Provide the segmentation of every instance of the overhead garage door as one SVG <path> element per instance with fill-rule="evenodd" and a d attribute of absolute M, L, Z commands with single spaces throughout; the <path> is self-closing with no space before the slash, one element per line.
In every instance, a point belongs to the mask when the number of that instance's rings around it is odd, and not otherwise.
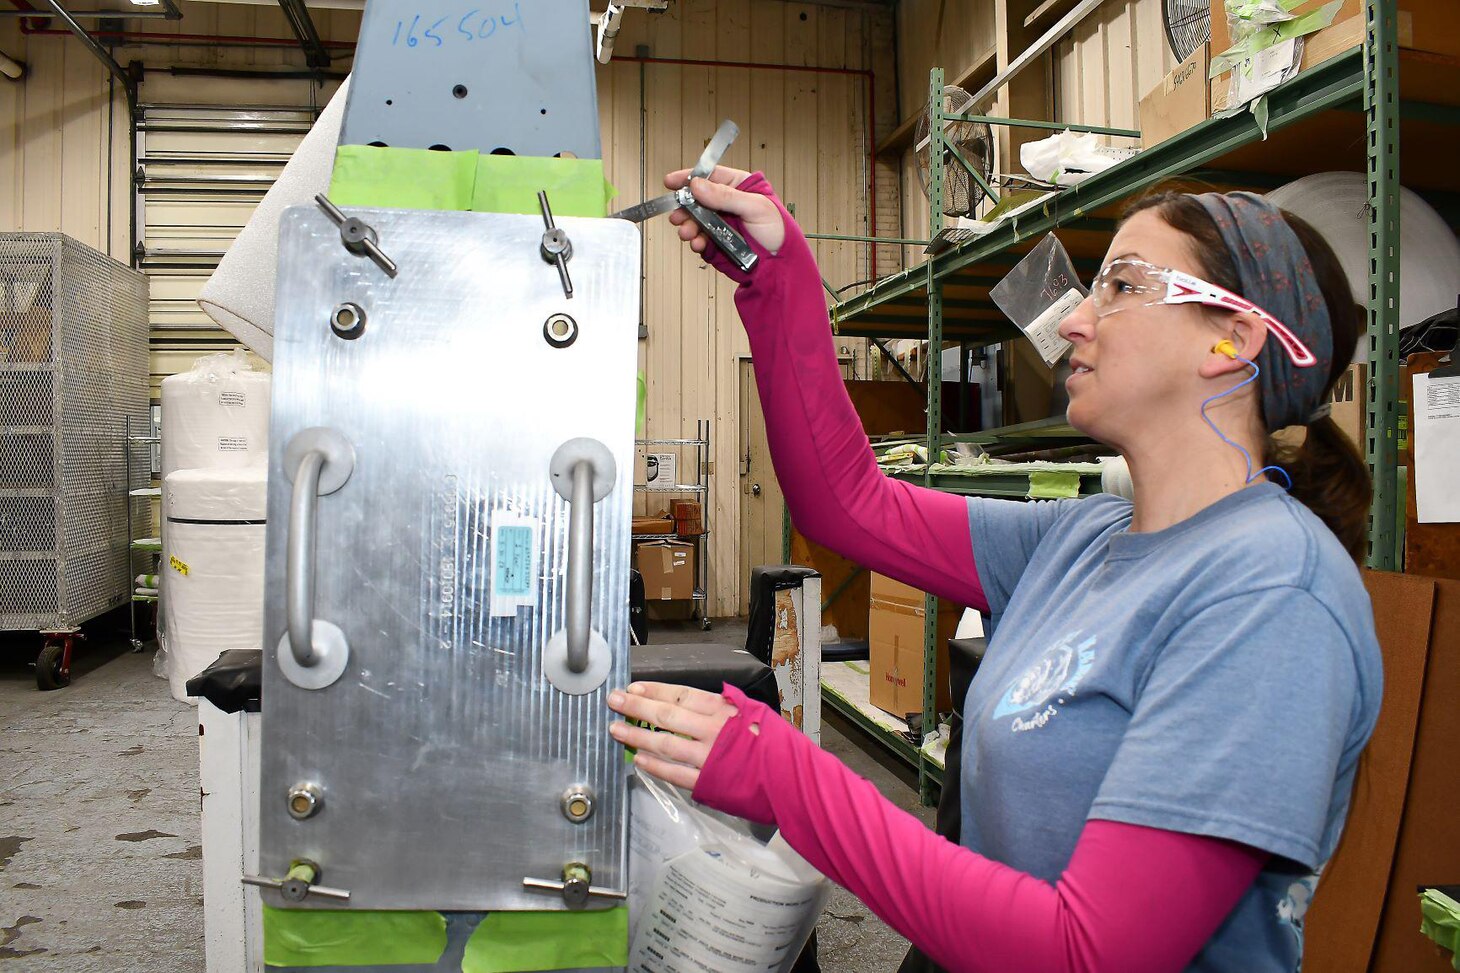
<path fill-rule="evenodd" d="M 138 266 L 151 278 L 151 368 L 154 390 L 163 377 L 188 369 L 196 356 L 238 348 L 238 342 L 213 324 L 196 303 L 201 288 L 319 114 L 317 106 L 229 105 L 143 103 L 136 118 L 138 164 L 135 185 Z M 232 97 L 248 94 L 249 82 L 236 80 L 228 86 Z M 264 82 L 259 90 L 277 94 L 276 82 Z M 320 94 L 317 103 L 322 106 L 329 95 Z"/>

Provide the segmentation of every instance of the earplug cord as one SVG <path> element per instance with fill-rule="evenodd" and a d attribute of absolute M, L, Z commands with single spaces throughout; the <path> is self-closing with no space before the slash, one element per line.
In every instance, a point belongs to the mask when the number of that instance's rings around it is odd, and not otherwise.
<path fill-rule="evenodd" d="M 1261 373 L 1259 366 L 1253 361 L 1232 353 L 1231 356 L 1252 368 L 1252 374 L 1232 388 L 1207 398 L 1201 405 L 1201 417 L 1221 440 L 1241 453 L 1246 463 L 1247 473 L 1245 484 L 1250 484 L 1265 473 L 1271 471 L 1281 475 L 1286 484 L 1286 490 L 1291 491 L 1293 486 L 1290 475 L 1281 467 L 1276 465 L 1270 465 L 1253 472 L 1253 462 L 1250 452 L 1240 444 L 1227 437 L 1210 418 L 1207 411 L 1210 404 L 1220 399 L 1233 394 L 1256 381 Z"/>

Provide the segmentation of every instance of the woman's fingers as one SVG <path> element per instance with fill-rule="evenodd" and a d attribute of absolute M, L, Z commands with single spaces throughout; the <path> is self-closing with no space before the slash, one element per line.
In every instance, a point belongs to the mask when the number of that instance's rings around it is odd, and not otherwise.
<path fill-rule="evenodd" d="M 617 722 L 610 725 L 610 735 L 618 742 L 626 747 L 656 755 L 670 761 L 698 768 L 703 765 L 710 748 L 707 744 L 667 732 L 653 730 L 626 723 Z"/>
<path fill-rule="evenodd" d="M 694 790 L 700 773 L 698 769 L 664 760 L 641 750 L 634 758 L 635 765 L 651 775 L 659 779 L 690 792 Z"/>
<path fill-rule="evenodd" d="M 750 176 L 750 172 L 723 166 L 717 166 L 707 178 L 711 182 L 733 187 L 739 186 L 742 182 Z M 688 169 L 681 169 L 666 175 L 664 181 L 666 188 L 677 190 L 688 184 L 692 170 Z"/>
<path fill-rule="evenodd" d="M 734 709 L 720 694 L 697 689 L 686 686 L 652 681 L 633 682 L 627 689 L 628 694 L 660 702 L 668 702 L 701 714 L 714 716 L 733 713 Z"/>
<path fill-rule="evenodd" d="M 654 700 L 626 693 L 613 692 L 609 697 L 610 708 L 628 718 L 678 734 L 685 735 L 697 740 L 713 740 L 728 717 L 703 714 L 669 701 Z"/>

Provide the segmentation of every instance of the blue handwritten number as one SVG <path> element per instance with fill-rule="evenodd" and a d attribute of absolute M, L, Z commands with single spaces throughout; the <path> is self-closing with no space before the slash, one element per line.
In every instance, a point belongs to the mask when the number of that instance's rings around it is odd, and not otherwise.
<path fill-rule="evenodd" d="M 403 25 L 403 22 L 399 21 L 398 20 L 392 43 L 392 46 L 396 46 L 398 43 Z"/>
<path fill-rule="evenodd" d="M 478 32 L 478 38 L 488 38 L 494 35 L 498 27 L 497 18 L 489 16 L 484 21 L 482 27 Z"/>
<path fill-rule="evenodd" d="M 520 3 L 514 3 L 514 10 L 517 16 L 515 20 L 508 18 L 505 14 L 501 18 L 501 26 L 506 27 L 514 25 L 521 25 L 522 22 L 521 7 Z"/>
<path fill-rule="evenodd" d="M 444 42 L 440 35 L 433 32 L 447 19 L 444 17 L 434 23 L 424 32 L 424 36 L 435 41 L 437 48 L 443 46 Z"/>
<path fill-rule="evenodd" d="M 475 38 L 472 32 L 465 27 L 466 21 L 479 11 L 474 9 L 463 16 L 458 25 L 458 32 L 466 37 L 469 41 L 473 41 Z"/>
<path fill-rule="evenodd" d="M 407 35 L 407 45 L 410 47 L 418 46 L 419 41 L 414 35 L 414 31 L 420 20 L 420 15 L 415 15 L 413 22 Z"/>

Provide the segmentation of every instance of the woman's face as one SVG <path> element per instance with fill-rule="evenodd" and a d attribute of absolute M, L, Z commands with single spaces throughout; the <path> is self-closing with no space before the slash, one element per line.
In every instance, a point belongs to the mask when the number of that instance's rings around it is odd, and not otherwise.
<path fill-rule="evenodd" d="M 1069 398 L 1068 422 L 1087 435 L 1124 450 L 1142 430 L 1158 431 L 1200 416 L 1200 402 L 1211 392 L 1197 370 L 1223 335 L 1201 309 L 1194 305 L 1132 306 L 1098 317 L 1092 299 L 1088 298 L 1060 325 L 1060 333 L 1073 344 L 1070 363 L 1074 373 L 1066 381 Z M 1180 270 L 1200 277 L 1204 273 L 1191 256 L 1188 237 L 1168 225 L 1154 210 L 1144 210 L 1127 220 L 1115 235 L 1104 262 L 1136 258 L 1158 267 Z"/>

